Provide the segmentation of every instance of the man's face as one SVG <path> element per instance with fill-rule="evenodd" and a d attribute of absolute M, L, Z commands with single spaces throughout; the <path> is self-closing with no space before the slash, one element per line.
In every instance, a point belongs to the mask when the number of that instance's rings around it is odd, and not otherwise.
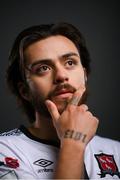
<path fill-rule="evenodd" d="M 64 36 L 58 35 L 54 36 L 52 36 L 47 38 L 43 40 L 38 41 L 30 45 L 25 49 L 24 53 L 27 64 L 27 66 L 31 69 L 30 71 L 26 70 L 26 74 L 27 82 L 29 87 L 30 99 L 29 99 L 33 104 L 38 112 L 39 112 L 46 116 L 49 114 L 45 105 L 45 100 L 48 99 L 52 100 L 56 105 L 58 109 L 59 112 L 62 113 L 73 94 L 79 87 L 81 85 L 85 85 L 85 72 L 83 66 L 82 66 L 79 53 L 76 47 L 73 42 Z"/>

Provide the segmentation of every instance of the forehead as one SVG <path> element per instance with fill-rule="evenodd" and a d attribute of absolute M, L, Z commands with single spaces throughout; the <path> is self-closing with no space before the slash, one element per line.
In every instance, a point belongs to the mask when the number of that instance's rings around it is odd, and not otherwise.
<path fill-rule="evenodd" d="M 48 59 L 52 58 L 51 59 L 57 58 L 57 57 L 62 55 L 63 54 L 70 53 L 70 52 L 79 54 L 78 50 L 73 42 L 69 39 L 64 36 L 58 35 L 54 36 L 51 36 L 45 39 L 35 42 L 30 45 L 25 49 L 24 54 L 26 59 L 29 59 L 30 63 L 31 62 L 38 59 L 43 59 L 50 58 Z"/>

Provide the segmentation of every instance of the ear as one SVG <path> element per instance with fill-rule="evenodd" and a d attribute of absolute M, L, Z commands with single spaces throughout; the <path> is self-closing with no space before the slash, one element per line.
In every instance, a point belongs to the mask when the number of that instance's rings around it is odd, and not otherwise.
<path fill-rule="evenodd" d="M 20 94 L 25 100 L 29 101 L 30 99 L 30 95 L 29 94 L 28 89 L 25 83 L 21 82 L 19 82 L 18 85 L 19 92 Z"/>

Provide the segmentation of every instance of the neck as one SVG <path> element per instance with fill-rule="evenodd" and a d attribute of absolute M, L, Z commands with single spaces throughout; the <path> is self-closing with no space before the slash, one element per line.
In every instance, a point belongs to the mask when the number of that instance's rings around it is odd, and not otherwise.
<path fill-rule="evenodd" d="M 49 118 L 44 117 L 40 114 L 37 112 L 36 113 L 36 119 L 34 123 L 28 128 L 31 133 L 32 134 L 37 137 L 41 139 L 50 140 L 54 141 L 59 142 L 59 140 L 55 129 L 52 122 L 52 119 L 47 119 Z"/>

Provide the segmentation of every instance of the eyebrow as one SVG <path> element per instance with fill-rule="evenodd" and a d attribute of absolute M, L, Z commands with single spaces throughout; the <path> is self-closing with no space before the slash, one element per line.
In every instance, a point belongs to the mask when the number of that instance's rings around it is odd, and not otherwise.
<path fill-rule="evenodd" d="M 80 57 L 77 53 L 71 52 L 70 53 L 64 54 L 59 57 L 62 58 L 66 58 L 72 56 L 76 56 L 80 58 Z"/>
<path fill-rule="evenodd" d="M 46 64 L 51 64 L 52 63 L 51 60 L 53 59 L 46 58 L 48 59 L 44 59 L 36 60 L 33 64 L 32 62 L 32 66 L 39 64 L 48 63 Z M 75 52 L 71 52 L 69 53 L 64 54 L 59 57 L 61 59 L 65 59 L 72 56 L 75 56 L 79 58 L 81 57 L 76 53 Z"/>

